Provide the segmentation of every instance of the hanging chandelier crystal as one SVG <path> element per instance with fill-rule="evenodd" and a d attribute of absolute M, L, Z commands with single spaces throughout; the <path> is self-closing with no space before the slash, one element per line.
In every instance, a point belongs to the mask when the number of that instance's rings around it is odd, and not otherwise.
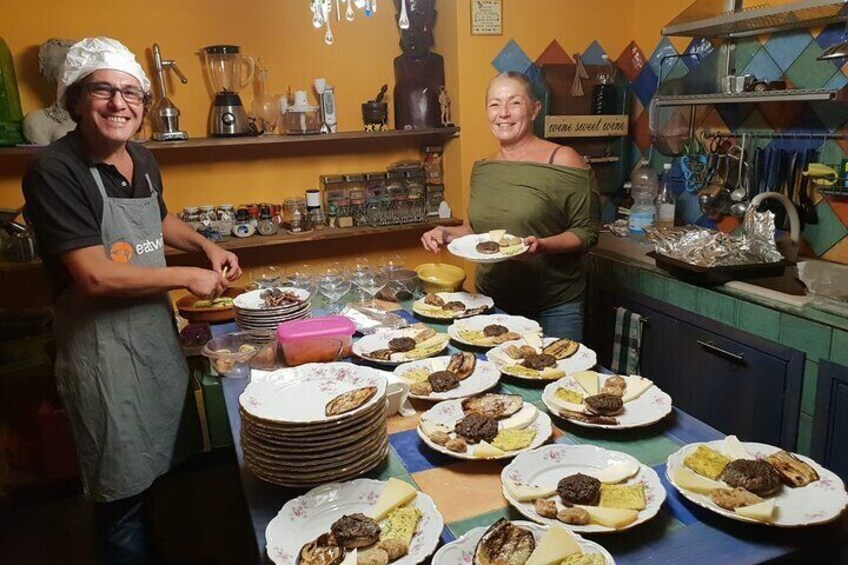
<path fill-rule="evenodd" d="M 334 17 L 336 22 L 341 22 L 343 17 L 349 22 L 353 22 L 356 17 L 356 9 L 362 11 L 366 17 L 371 17 L 377 10 L 377 0 L 310 0 L 310 7 L 312 14 L 312 25 L 317 29 L 326 28 L 324 40 L 326 44 L 331 45 L 335 42 L 331 26 L 331 21 Z M 409 23 L 406 14 L 406 0 L 402 0 L 402 11 L 399 24 L 402 29 L 408 29 Z"/>

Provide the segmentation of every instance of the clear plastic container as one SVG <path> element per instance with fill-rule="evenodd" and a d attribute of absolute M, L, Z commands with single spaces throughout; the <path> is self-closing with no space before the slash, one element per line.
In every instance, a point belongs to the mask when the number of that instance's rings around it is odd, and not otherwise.
<path fill-rule="evenodd" d="M 233 378 L 247 378 L 250 374 L 251 368 L 266 370 L 272 370 L 278 367 L 278 348 L 272 331 L 260 331 L 252 330 L 248 331 L 233 332 L 216 337 L 206 343 L 202 351 L 203 355 L 210 359 L 213 367 L 218 374 Z"/>
<path fill-rule="evenodd" d="M 305 107 L 301 109 L 295 109 L 289 108 L 286 112 L 284 121 L 285 127 L 285 133 L 290 135 L 309 134 L 316 134 L 320 133 L 321 123 L 320 113 L 318 107 Z"/>
<path fill-rule="evenodd" d="M 348 318 L 341 316 L 329 316 L 283 323 L 277 328 L 277 339 L 280 345 L 285 363 L 289 366 L 296 366 L 313 362 L 330 362 L 349 356 L 355 327 Z"/>
<path fill-rule="evenodd" d="M 660 227 L 673 227 L 675 222 L 676 202 L 676 198 L 671 189 L 670 183 L 671 179 L 671 162 L 664 164 L 664 170 L 659 193 L 656 199 L 656 211 L 655 226 Z"/>
<path fill-rule="evenodd" d="M 648 160 L 646 159 L 641 161 L 640 166 L 633 173 L 631 177 L 632 189 L 634 199 L 636 198 L 636 194 L 640 192 L 648 192 L 652 199 L 655 198 L 658 192 L 658 178 L 656 173 Z"/>

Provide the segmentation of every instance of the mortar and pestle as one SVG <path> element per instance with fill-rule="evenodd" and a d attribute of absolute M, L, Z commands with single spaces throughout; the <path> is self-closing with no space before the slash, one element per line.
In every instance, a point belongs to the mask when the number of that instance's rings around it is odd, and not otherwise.
<path fill-rule="evenodd" d="M 366 102 L 361 105 L 364 125 L 366 131 L 381 131 L 386 129 L 388 118 L 388 103 L 382 101 L 389 87 L 384 83 L 375 99 Z"/>

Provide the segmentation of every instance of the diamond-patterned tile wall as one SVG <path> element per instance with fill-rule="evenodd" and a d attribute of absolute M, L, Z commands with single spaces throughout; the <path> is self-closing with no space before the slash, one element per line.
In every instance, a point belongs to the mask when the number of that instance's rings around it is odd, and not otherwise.
<path fill-rule="evenodd" d="M 786 80 L 790 87 L 839 89 L 848 86 L 848 60 L 816 61 L 823 49 L 848 37 L 842 24 L 835 24 L 821 29 L 792 31 L 738 40 L 734 53 L 738 73 L 753 75 L 759 80 Z M 663 81 L 682 78 L 696 70 L 707 57 L 714 58 L 717 53 L 707 39 L 693 39 L 682 53 L 699 55 L 672 59 L 666 58 L 679 54 L 667 38 L 662 38 L 657 45 L 639 45 L 632 40 L 613 62 L 629 85 L 632 98 L 630 128 L 631 147 L 628 166 L 632 171 L 644 157 L 650 157 L 652 166 L 659 171 L 669 159 L 652 149 L 648 124 L 648 107 L 658 88 L 658 75 Z M 696 129 L 718 131 L 833 132 L 848 136 L 848 103 L 772 103 L 759 105 L 740 105 L 719 107 L 697 106 L 694 121 Z M 827 260 L 848 264 L 848 198 L 822 197 L 816 193 L 814 197 L 819 223 L 805 227 L 801 244 L 802 253 L 813 254 Z M 566 49 L 554 40 L 533 61 L 514 40 L 509 40 L 492 64 L 500 72 L 511 70 L 529 72 L 538 90 L 545 90 L 538 69 L 547 64 L 569 64 L 573 62 Z M 698 204 L 698 195 L 685 190 L 679 165 L 675 158 L 672 171 L 673 188 L 678 195 L 678 216 L 687 222 L 715 229 L 734 231 L 738 222 L 727 218 L 709 218 L 702 213 Z M 848 139 L 826 141 L 803 138 L 764 140 L 759 145 L 791 149 L 814 148 L 820 152 L 820 162 L 838 166 L 848 156 Z M 585 64 L 600 65 L 606 49 L 597 41 L 593 41 L 581 54 Z M 605 215 L 609 216 L 614 209 L 614 198 L 604 200 Z"/>

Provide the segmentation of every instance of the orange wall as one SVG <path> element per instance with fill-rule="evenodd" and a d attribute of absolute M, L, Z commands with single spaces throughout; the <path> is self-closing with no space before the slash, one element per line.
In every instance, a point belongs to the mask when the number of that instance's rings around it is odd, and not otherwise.
<path fill-rule="evenodd" d="M 58 9 L 55 1 L 33 0 L 26 2 L 3 2 L 3 21 L 28 23 L 7 27 L 0 32 L 12 51 L 25 113 L 43 107 L 52 100 L 52 94 L 37 74 L 36 56 L 38 45 L 49 37 L 78 38 L 99 34 L 118 38 L 140 57 L 147 73 L 152 75 L 151 44 L 158 42 L 165 58 L 175 59 L 190 83 L 183 85 L 172 75 L 168 83 L 169 95 L 182 112 L 181 126 L 193 137 L 204 137 L 212 96 L 198 50 L 207 44 L 237 43 L 247 55 L 263 57 L 269 69 L 268 91 L 275 94 L 304 88 L 314 99 L 313 80 L 321 76 L 336 87 L 340 131 L 361 130 L 360 103 L 374 97 L 383 83 L 394 83 L 392 60 L 400 51 L 392 1 L 380 0 L 377 13 L 368 20 L 360 11 L 354 23 L 331 21 L 336 40 L 333 46 L 324 45 L 324 31 L 312 28 L 308 0 L 248 0 L 236 3 L 220 0 L 151 1 L 121 6 L 102 0 L 71 0 Z M 359 147 L 349 154 L 292 152 L 281 148 L 228 148 L 156 152 L 163 172 L 167 205 L 174 212 L 188 205 L 266 201 L 278 202 L 317 186 L 320 174 L 380 170 L 398 159 L 418 157 L 418 147 L 380 143 L 375 147 Z M 286 263 L 320 255 L 322 260 L 374 250 L 374 254 L 390 251 L 404 252 L 411 266 L 430 258 L 418 248 L 418 235 L 377 239 L 361 238 L 345 243 L 307 244 L 278 248 L 277 252 L 245 253 L 245 260 L 254 263 Z M 440 17 L 436 29 L 438 49 L 448 62 L 448 90 L 452 95 L 458 73 L 452 0 L 443 0 L 445 15 Z M 0 206 L 15 207 L 23 203 L 19 181 L 28 157 L 4 157 L 0 159 Z M 447 181 L 448 200 L 459 200 L 458 150 L 449 147 Z M 241 92 L 248 109 L 254 95 L 253 85 Z"/>
<path fill-rule="evenodd" d="M 393 84 L 392 59 L 400 52 L 392 2 L 380 0 L 378 13 L 367 21 L 360 13 L 355 23 L 332 23 L 337 42 L 331 48 L 323 43 L 323 30 L 312 29 L 307 0 L 250 0 L 238 3 L 235 15 L 221 16 L 234 8 L 230 0 L 188 0 L 176 3 L 156 0 L 120 8 L 105 0 L 71 1 L 58 11 L 50 0 L 34 0 L 4 5 L 4 20 L 28 22 L 1 31 L 13 52 L 25 113 L 48 104 L 51 94 L 37 75 L 35 57 L 38 44 L 49 37 L 77 38 L 98 33 L 118 38 L 137 54 L 144 54 L 144 66 L 150 71 L 149 46 L 157 40 L 166 58 L 174 58 L 190 81 L 186 86 L 171 78 L 168 85 L 171 98 L 183 112 L 181 125 L 194 137 L 204 136 L 211 97 L 198 51 L 204 45 L 229 42 L 241 45 L 246 55 L 263 56 L 269 68 L 269 91 L 279 94 L 289 88 L 311 90 L 312 80 L 320 75 L 336 86 L 341 130 L 360 129 L 359 103 L 373 97 L 382 83 Z M 496 72 L 491 62 L 510 39 L 515 39 L 532 61 L 555 39 L 569 54 L 583 50 L 595 39 L 615 58 L 633 38 L 646 50 L 660 41 L 659 29 L 689 4 L 688 0 L 629 1 L 625 0 L 504 0 L 504 34 L 498 37 L 470 35 L 470 0 L 439 0 L 435 50 L 445 57 L 447 84 L 453 103 L 453 120 L 462 126 L 462 137 L 449 143 L 446 152 L 446 186 L 455 215 L 464 216 L 468 197 L 468 180 L 473 163 L 497 150 L 484 119 L 483 98 L 486 85 Z M 417 148 L 380 146 L 374 152 L 363 150 L 350 154 L 291 154 L 277 148 L 239 148 L 161 152 L 156 155 L 162 165 L 168 205 L 173 210 L 195 204 L 267 200 L 278 201 L 317 185 L 319 174 L 381 169 L 396 159 L 417 156 Z M 408 255 L 411 264 L 430 258 L 418 250 L 416 234 L 384 241 L 363 238 L 349 242 L 288 246 L 277 253 L 246 254 L 245 260 L 256 263 L 300 261 L 315 256 L 338 257 L 374 248 L 374 254 L 396 249 Z M 0 207 L 22 204 L 19 185 L 26 158 L 0 158 Z M 253 98 L 252 87 L 242 92 L 247 106 Z"/>

